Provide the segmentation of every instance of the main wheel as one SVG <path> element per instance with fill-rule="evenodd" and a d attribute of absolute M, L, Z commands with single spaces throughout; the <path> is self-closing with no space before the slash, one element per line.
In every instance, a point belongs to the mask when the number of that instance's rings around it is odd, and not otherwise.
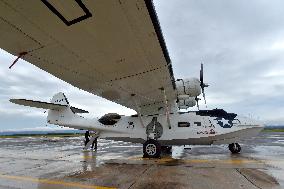
<path fill-rule="evenodd" d="M 231 153 L 235 154 L 240 152 L 241 150 L 241 146 L 237 143 L 232 143 L 231 145 L 230 143 L 228 147 L 231 152 Z"/>
<path fill-rule="evenodd" d="M 144 153 L 143 157 L 146 158 L 159 158 L 161 153 L 161 147 L 160 143 L 156 140 L 152 139 L 148 140 L 143 144 L 143 155 Z"/>

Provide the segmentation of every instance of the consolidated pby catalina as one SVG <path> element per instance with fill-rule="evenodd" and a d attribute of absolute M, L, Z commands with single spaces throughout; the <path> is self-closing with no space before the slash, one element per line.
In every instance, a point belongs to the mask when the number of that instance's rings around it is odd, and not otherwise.
<path fill-rule="evenodd" d="M 144 157 L 156 158 L 160 156 L 162 148 L 177 145 L 197 145 L 228 144 L 231 153 L 239 153 L 241 148 L 238 142 L 244 138 L 255 136 L 263 129 L 263 125 L 252 119 L 227 112 L 221 109 L 190 111 L 184 111 L 191 107 L 198 106 L 198 96 L 203 95 L 205 101 L 204 89 L 209 86 L 203 80 L 203 65 L 201 65 L 200 78 L 175 79 L 172 68 L 172 63 L 163 36 L 152 0 L 100 0 L 50 1 L 46 0 L 36 1 L 0 1 L 0 47 L 10 53 L 18 57 L 11 65 L 9 69 L 15 69 L 18 60 L 23 59 L 62 80 L 78 88 L 136 111 L 137 115 L 125 116 L 110 112 L 99 119 L 87 119 L 80 115 L 88 111 L 71 106 L 64 93 L 60 92 L 53 96 L 51 102 L 44 102 L 22 99 L 11 99 L 10 101 L 17 104 L 39 108 L 48 109 L 47 123 L 82 130 L 96 131 L 96 134 L 88 144 L 98 137 L 108 139 L 143 144 L 143 151 Z"/>

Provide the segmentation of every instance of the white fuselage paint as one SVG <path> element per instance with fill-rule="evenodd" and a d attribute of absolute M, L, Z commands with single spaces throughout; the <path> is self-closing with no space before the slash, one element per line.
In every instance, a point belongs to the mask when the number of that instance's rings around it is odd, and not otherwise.
<path fill-rule="evenodd" d="M 48 118 L 48 122 L 54 124 L 77 129 L 82 129 L 98 131 L 100 132 L 100 138 L 110 139 L 120 141 L 139 143 L 144 143 L 147 139 L 146 126 L 152 121 L 153 117 L 157 117 L 157 121 L 163 126 L 163 133 L 158 140 L 162 145 L 192 145 L 227 144 L 237 142 L 242 139 L 251 137 L 256 135 L 263 129 L 263 125 L 249 118 L 238 116 L 233 120 L 231 128 L 224 128 L 220 126 L 223 124 L 228 124 L 228 120 L 223 119 L 218 122 L 215 117 L 196 115 L 196 112 L 180 113 L 170 114 L 170 119 L 171 129 L 169 129 L 166 115 L 142 116 L 142 120 L 145 126 L 143 127 L 138 117 L 126 116 L 122 116 L 120 120 L 114 125 L 104 125 L 95 119 L 87 119 L 72 113 L 68 108 L 59 112 L 57 111 L 50 110 Z M 188 127 L 178 127 L 178 122 L 187 122 L 191 125 Z"/>

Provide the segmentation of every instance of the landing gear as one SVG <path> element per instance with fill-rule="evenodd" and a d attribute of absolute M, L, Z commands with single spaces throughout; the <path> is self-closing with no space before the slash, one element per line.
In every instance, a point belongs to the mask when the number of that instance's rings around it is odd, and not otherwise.
<path fill-rule="evenodd" d="M 161 151 L 161 147 L 160 143 L 157 140 L 151 139 L 147 140 L 143 145 L 143 158 L 160 158 Z"/>
<path fill-rule="evenodd" d="M 241 146 L 237 143 L 232 143 L 231 145 L 230 143 L 228 147 L 232 154 L 235 154 L 240 152 L 241 150 Z"/>

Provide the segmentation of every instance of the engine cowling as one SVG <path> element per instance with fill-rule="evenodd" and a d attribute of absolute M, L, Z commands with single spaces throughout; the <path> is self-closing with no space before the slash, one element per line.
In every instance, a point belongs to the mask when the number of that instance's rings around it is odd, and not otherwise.
<path fill-rule="evenodd" d="M 201 94 L 201 91 L 200 82 L 198 78 L 190 78 L 188 79 L 180 79 L 176 81 L 177 95 L 177 104 L 180 110 L 181 109 L 186 109 L 190 107 L 192 107 L 196 105 L 196 100 L 195 98 Z"/>
<path fill-rule="evenodd" d="M 201 91 L 200 82 L 198 78 L 191 78 L 187 79 L 180 79 L 176 81 L 176 86 L 178 99 L 180 95 L 188 95 L 190 97 L 196 97 L 200 95 L 201 93 Z"/>

